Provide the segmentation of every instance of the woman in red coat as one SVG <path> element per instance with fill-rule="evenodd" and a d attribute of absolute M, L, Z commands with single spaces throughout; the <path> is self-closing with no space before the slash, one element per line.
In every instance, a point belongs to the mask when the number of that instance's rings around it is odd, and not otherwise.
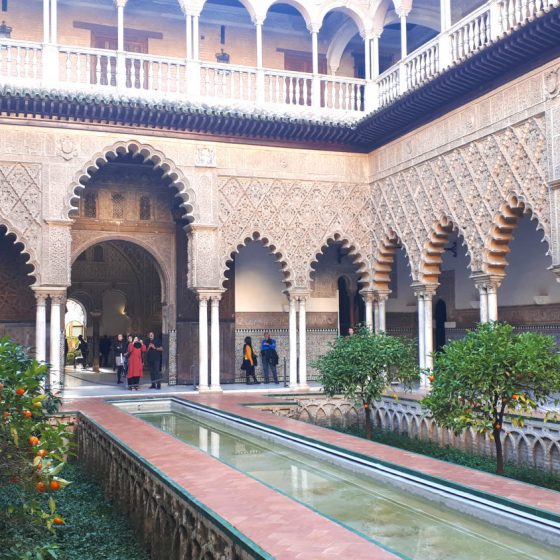
<path fill-rule="evenodd" d="M 139 381 L 143 374 L 143 369 L 142 354 L 146 352 L 146 348 L 142 341 L 137 337 L 135 337 L 132 343 L 128 347 L 128 372 L 127 377 L 129 390 L 133 389 L 138 390 Z"/>

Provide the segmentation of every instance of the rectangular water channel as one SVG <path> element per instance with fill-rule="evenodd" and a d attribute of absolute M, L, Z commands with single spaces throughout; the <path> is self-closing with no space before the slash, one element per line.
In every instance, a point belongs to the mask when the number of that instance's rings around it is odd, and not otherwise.
<path fill-rule="evenodd" d="M 481 518 L 488 517 L 488 508 L 477 518 L 415 494 L 391 483 L 390 478 L 377 474 L 367 476 L 319 458 L 314 454 L 297 449 L 288 441 L 285 445 L 279 440 L 257 437 L 235 427 L 235 418 L 226 421 L 170 401 L 153 401 L 141 403 L 129 401 L 118 405 L 160 429 L 199 449 L 220 461 L 310 508 L 369 540 L 394 552 L 403 558 L 419 560 L 558 560 L 560 556 L 558 549 L 504 528 L 495 526 Z M 512 524 L 516 523 L 515 513 L 510 520 Z M 458 509 L 467 509 L 458 503 Z"/>

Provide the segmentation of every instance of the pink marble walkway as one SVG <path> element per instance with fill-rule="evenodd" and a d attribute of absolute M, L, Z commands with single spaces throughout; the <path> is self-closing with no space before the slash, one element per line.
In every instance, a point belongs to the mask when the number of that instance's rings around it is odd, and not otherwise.
<path fill-rule="evenodd" d="M 222 394 L 195 395 L 182 398 L 226 411 L 298 434 L 398 465 L 412 469 L 520 503 L 556 514 L 560 514 L 560 493 L 520 482 L 449 463 L 337 432 L 329 429 L 278 416 L 244 405 L 253 403 L 276 402 L 274 398 L 266 398 L 262 395 L 240 394 Z"/>
<path fill-rule="evenodd" d="M 217 460 L 121 410 L 101 399 L 84 399 L 66 406 L 66 410 L 79 410 L 93 420 L 97 422 L 167 476 L 183 487 L 197 499 L 223 518 L 272 556 L 280 560 L 308 560 L 366 558 L 376 560 L 391 560 L 398 557 L 392 554 L 247 476 L 223 464 Z M 223 404 L 245 410 L 234 399 Z M 211 398 L 208 403 L 219 404 L 220 400 Z"/>

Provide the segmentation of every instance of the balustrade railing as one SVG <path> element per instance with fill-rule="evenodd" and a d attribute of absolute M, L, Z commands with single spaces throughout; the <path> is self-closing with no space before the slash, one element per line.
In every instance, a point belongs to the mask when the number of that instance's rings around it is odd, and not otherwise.
<path fill-rule="evenodd" d="M 300 106 L 311 106 L 312 102 L 312 78 L 311 74 L 287 72 L 272 70 L 265 70 L 264 83 L 265 101 L 269 103 Z"/>
<path fill-rule="evenodd" d="M 41 45 L 26 42 L 11 40 L 3 40 L 0 44 L 0 77 L 18 81 L 34 81 L 42 79 L 43 66 Z"/>
<path fill-rule="evenodd" d="M 379 89 L 379 106 L 383 106 L 388 104 L 395 100 L 400 95 L 400 68 L 391 67 L 379 77 L 378 81 Z"/>
<path fill-rule="evenodd" d="M 363 111 L 365 102 L 365 80 L 328 76 L 321 76 L 320 81 L 320 85 L 321 107 L 337 110 L 354 111 Z"/>
<path fill-rule="evenodd" d="M 425 81 L 433 77 L 439 70 L 439 46 L 436 38 L 420 48 L 409 56 L 405 61 L 407 84 L 407 89 L 413 88 L 419 85 Z"/>
<path fill-rule="evenodd" d="M 104 49 L 82 48 L 77 48 L 62 46 L 58 48 L 59 76 L 60 81 L 67 84 L 78 84 L 83 86 L 87 86 L 93 89 L 109 86 L 115 87 L 117 84 L 117 58 L 116 53 Z"/>
<path fill-rule="evenodd" d="M 239 101 L 254 102 L 256 99 L 256 69 L 245 67 L 226 64 L 212 64 L 203 62 L 200 66 L 200 96 L 207 97 L 229 99 Z"/>
<path fill-rule="evenodd" d="M 550 6 L 558 6 L 560 0 L 490 0 L 384 72 L 371 83 L 359 79 L 266 69 L 197 61 L 104 49 L 55 45 L 4 39 L 0 39 L 0 82 L 48 87 L 80 87 L 93 90 L 131 92 L 137 95 L 181 99 L 208 99 L 256 104 L 265 103 L 297 109 L 333 110 L 354 114 L 384 106 L 392 102 L 405 92 L 426 82 L 452 64 L 457 63 L 499 38 L 504 33 L 540 16 Z"/>
<path fill-rule="evenodd" d="M 488 5 L 484 5 L 478 10 L 474 12 L 453 26 L 450 33 L 451 39 L 451 58 L 452 62 L 458 61 L 481 48 L 490 42 L 492 37 L 490 25 L 491 20 L 490 13 L 490 9 Z"/>

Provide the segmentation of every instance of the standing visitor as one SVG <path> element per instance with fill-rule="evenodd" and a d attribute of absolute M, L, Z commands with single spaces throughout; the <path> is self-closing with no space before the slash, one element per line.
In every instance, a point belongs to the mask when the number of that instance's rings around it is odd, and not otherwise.
<path fill-rule="evenodd" d="M 257 364 L 257 358 L 253 350 L 251 337 L 247 337 L 244 339 L 243 354 L 243 361 L 240 369 L 245 370 L 247 382 L 248 385 L 250 382 L 250 378 L 252 375 L 255 384 L 259 384 L 256 377 L 255 372 L 255 367 Z"/>
<path fill-rule="evenodd" d="M 150 389 L 161 389 L 161 360 L 163 349 L 160 341 L 156 339 L 154 333 L 150 332 L 148 336 L 147 349 L 147 361 L 150 373 L 151 383 Z"/>
<path fill-rule="evenodd" d="M 128 360 L 128 374 L 127 372 L 128 386 L 129 390 L 133 389 L 138 390 L 139 382 L 140 378 L 143 377 L 143 369 L 142 354 L 146 352 L 146 347 L 138 337 L 134 337 L 133 342 L 129 345 L 128 350 L 129 357 Z"/>
<path fill-rule="evenodd" d="M 117 384 L 123 383 L 124 372 L 125 368 L 125 356 L 127 352 L 128 348 L 127 344 L 124 340 L 123 334 L 118 334 L 117 339 L 114 346 L 115 356 L 115 363 L 117 370 Z"/>
<path fill-rule="evenodd" d="M 264 337 L 261 343 L 261 354 L 264 376 L 264 381 L 267 385 L 269 382 L 269 372 L 272 372 L 275 385 L 279 383 L 277 373 L 278 355 L 276 351 L 276 343 L 275 339 L 272 339 L 269 332 L 265 332 Z"/>
<path fill-rule="evenodd" d="M 83 362 L 83 366 L 84 370 L 87 367 L 88 361 L 89 346 L 87 342 L 83 337 L 80 333 L 78 336 L 78 340 L 79 342 L 77 348 L 80 352 L 82 356 Z"/>

